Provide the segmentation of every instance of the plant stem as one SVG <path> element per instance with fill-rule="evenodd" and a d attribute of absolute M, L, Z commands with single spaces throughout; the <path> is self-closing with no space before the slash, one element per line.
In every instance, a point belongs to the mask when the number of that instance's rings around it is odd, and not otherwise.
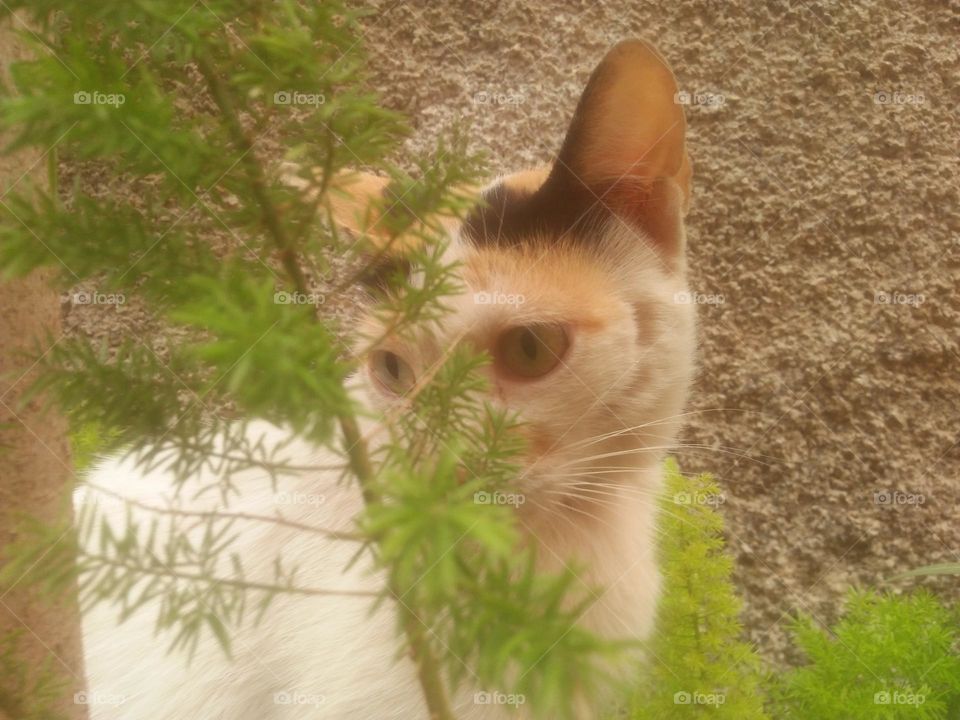
<path fill-rule="evenodd" d="M 216 511 L 192 511 L 160 507 L 130 499 L 120 493 L 115 492 L 101 486 L 89 482 L 85 484 L 98 492 L 120 500 L 129 505 L 149 512 L 180 517 L 193 517 L 205 519 L 213 518 L 227 520 L 237 520 L 270 523 L 302 531 L 321 535 L 333 540 L 363 542 L 367 539 L 360 534 L 343 531 L 336 531 L 309 525 L 288 520 L 280 516 L 257 515 L 257 514 Z"/>
<path fill-rule="evenodd" d="M 265 226 L 279 253 L 283 266 L 293 281 L 298 292 L 307 294 L 309 289 L 298 260 L 295 246 L 286 233 L 276 208 L 270 200 L 266 184 L 265 175 L 253 151 L 253 143 L 243 128 L 228 91 L 210 60 L 200 52 L 197 57 L 198 66 L 206 80 L 214 100 L 224 117 L 230 135 L 239 152 L 248 174 L 254 196 L 260 208 Z"/>
<path fill-rule="evenodd" d="M 267 232 L 280 254 L 280 260 L 299 293 L 307 294 L 308 289 L 294 245 L 286 234 L 278 213 L 270 198 L 266 188 L 265 175 L 253 151 L 253 143 L 244 130 L 228 91 L 211 61 L 204 54 L 197 54 L 198 68 L 204 76 L 216 104 L 223 115 L 233 141 L 242 155 L 256 200 L 260 207 Z M 439 666 L 424 631 L 425 627 L 411 608 L 400 601 L 399 609 L 428 709 L 431 720 L 454 720 Z M 338 415 L 338 421 L 345 441 L 350 467 L 356 476 L 366 504 L 378 501 L 373 486 L 374 472 L 368 450 L 353 414 L 344 412 Z M 395 583 L 391 580 L 388 586 L 390 593 L 399 598 Z"/>
<path fill-rule="evenodd" d="M 82 553 L 80 557 L 81 564 L 87 561 L 124 569 L 140 574 L 208 583 L 214 586 L 223 586 L 272 593 L 284 593 L 311 596 L 376 597 L 380 594 L 374 591 L 356 590 L 331 590 L 280 585 L 242 580 L 231 578 L 212 578 L 204 574 L 182 572 L 163 565 L 156 567 L 140 563 L 122 562 L 110 557 L 98 554 Z"/>
<path fill-rule="evenodd" d="M 388 584 L 389 591 L 397 601 L 397 608 L 401 615 L 401 622 L 410 645 L 410 653 L 417 667 L 418 677 L 428 708 L 431 720 L 454 720 L 439 664 L 431 648 L 425 631 L 426 627 L 411 607 L 401 599 L 401 592 L 392 577 Z M 342 414 L 338 417 L 346 445 L 351 469 L 358 479 L 366 504 L 378 501 L 372 485 L 373 470 L 365 444 L 354 415 Z"/>
<path fill-rule="evenodd" d="M 417 667 L 418 677 L 427 702 L 430 720 L 456 720 L 451 710 L 446 690 L 441 679 L 441 671 L 436 659 L 429 648 L 429 641 L 426 635 L 427 628 L 412 609 L 395 594 L 404 629 L 410 642 L 411 655 Z"/>

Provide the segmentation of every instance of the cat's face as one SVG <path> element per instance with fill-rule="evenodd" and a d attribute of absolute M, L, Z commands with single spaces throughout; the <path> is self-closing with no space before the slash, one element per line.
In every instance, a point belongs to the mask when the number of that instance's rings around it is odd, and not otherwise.
<path fill-rule="evenodd" d="M 499 178 L 482 193 L 482 200 L 462 225 L 452 229 L 451 258 L 459 263 L 464 292 L 444 302 L 453 309 L 440 323 L 417 331 L 413 339 L 388 338 L 369 354 L 365 378 L 375 404 L 393 405 L 420 380 L 431 373 L 455 344 L 467 341 L 493 358 L 486 368 L 492 402 L 515 412 L 522 422 L 529 452 L 517 490 L 525 495 L 522 512 L 557 511 L 591 503 L 591 490 L 631 482 L 629 468 L 654 468 L 674 438 L 693 367 L 694 307 L 683 302 L 686 290 L 683 215 L 688 190 L 689 166 L 683 144 L 684 122 L 672 74 L 649 46 L 634 41 L 614 47 L 592 76 L 554 167 Z"/>

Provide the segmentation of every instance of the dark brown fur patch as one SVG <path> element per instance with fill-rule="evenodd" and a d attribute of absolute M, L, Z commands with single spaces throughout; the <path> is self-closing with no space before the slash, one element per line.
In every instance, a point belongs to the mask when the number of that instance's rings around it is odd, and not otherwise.
<path fill-rule="evenodd" d="M 587 188 L 567 174 L 554 169 L 544 185 L 534 192 L 512 188 L 501 182 L 483 194 L 483 202 L 466 219 L 463 227 L 465 236 L 477 246 L 510 247 L 536 238 L 549 239 L 552 243 L 564 240 L 576 242 L 585 240 L 609 214 L 603 203 Z"/>

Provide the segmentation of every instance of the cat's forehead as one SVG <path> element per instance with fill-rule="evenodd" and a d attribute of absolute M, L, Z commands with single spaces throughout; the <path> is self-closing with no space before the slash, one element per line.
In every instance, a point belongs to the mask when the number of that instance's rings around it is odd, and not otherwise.
<path fill-rule="evenodd" d="M 617 301 L 616 294 L 611 292 L 611 278 L 590 254 L 573 245 L 559 248 L 545 238 L 539 243 L 536 238 L 529 242 L 514 246 L 458 244 L 458 273 L 465 289 L 456 298 L 455 306 L 458 313 L 482 323 L 529 324 L 541 322 L 561 322 L 587 329 L 600 327 L 614 314 Z"/>

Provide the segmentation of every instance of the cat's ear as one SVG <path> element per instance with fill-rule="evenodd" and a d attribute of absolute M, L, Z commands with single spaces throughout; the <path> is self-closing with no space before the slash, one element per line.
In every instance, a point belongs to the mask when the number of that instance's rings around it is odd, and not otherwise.
<path fill-rule="evenodd" d="M 580 100 L 549 180 L 567 192 L 587 193 L 592 200 L 598 201 L 622 218 L 638 223 L 644 230 L 663 232 L 669 224 L 663 214 L 685 211 L 689 197 L 691 169 L 685 146 L 685 121 L 676 81 L 666 62 L 649 44 L 639 40 L 623 41 L 612 48 L 592 74 Z M 652 237 L 655 243 L 669 243 L 670 237 Z"/>

